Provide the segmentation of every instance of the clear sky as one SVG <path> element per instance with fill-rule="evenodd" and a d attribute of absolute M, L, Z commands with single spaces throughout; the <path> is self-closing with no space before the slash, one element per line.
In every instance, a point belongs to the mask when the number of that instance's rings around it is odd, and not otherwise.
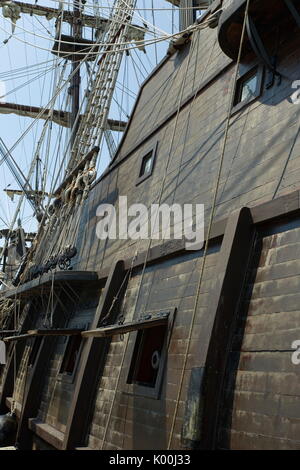
<path fill-rule="evenodd" d="M 1 15 L 0 20 L 0 101 L 39 106 L 45 106 L 53 94 L 53 85 L 58 73 L 62 68 L 62 61 L 51 54 L 55 32 L 54 19 L 47 21 L 44 17 L 21 14 L 13 36 L 6 45 L 2 42 L 11 34 L 11 22 Z M 148 46 L 146 54 L 135 49 L 131 51 L 129 55 L 125 55 L 118 79 L 118 83 L 109 117 L 126 120 L 133 105 L 139 86 L 157 63 L 165 55 L 168 44 L 167 40 L 156 45 Z M 27 174 L 44 122 L 39 120 L 20 141 L 16 146 L 15 144 L 33 122 L 31 118 L 0 114 L 0 135 L 9 149 L 14 147 L 12 154 L 24 173 Z M 165 33 L 176 33 L 178 26 L 178 14 L 172 5 L 164 0 L 137 0 L 138 9 L 133 22 L 140 25 L 146 22 L 150 31 L 145 38 L 152 39 L 155 24 L 156 37 Z M 47 134 L 41 153 L 41 158 L 45 165 L 41 167 L 41 171 L 47 170 L 47 178 L 51 181 L 57 171 L 57 153 L 62 158 L 66 137 L 61 132 L 60 126 L 54 124 Z M 4 163 L 0 167 L 0 229 L 5 227 L 11 219 L 17 204 L 18 197 L 12 202 L 2 190 L 9 186 L 14 189 L 19 189 L 16 182 Z M 22 213 L 22 221 L 27 231 L 36 229 L 36 224 L 32 216 L 32 209 L 25 203 Z M 68 99 L 67 86 L 59 96 L 55 104 L 55 109 L 67 109 L 65 104 Z M 99 173 L 109 164 L 108 150 L 104 144 L 101 154 Z M 107 17 L 113 0 L 101 1 L 101 15 Z M 59 3 L 53 0 L 38 0 L 38 4 L 57 8 Z M 84 9 L 87 14 L 93 14 L 93 1 L 88 0 Z M 84 88 L 87 73 L 86 66 L 82 67 L 82 84 Z M 121 136 L 113 133 L 117 144 Z M 72 4 L 65 2 L 65 8 L 72 8 Z M 68 33 L 69 26 L 66 26 L 64 32 Z M 35 3 L 34 0 L 27 0 L 27 3 Z M 88 35 L 87 31 L 83 34 Z"/>

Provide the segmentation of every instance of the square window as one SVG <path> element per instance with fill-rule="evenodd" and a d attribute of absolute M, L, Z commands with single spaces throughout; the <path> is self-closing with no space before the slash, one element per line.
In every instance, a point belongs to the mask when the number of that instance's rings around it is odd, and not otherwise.
<path fill-rule="evenodd" d="M 167 360 L 168 348 L 170 341 L 176 312 L 176 308 L 173 309 L 145 315 L 134 322 L 128 324 L 130 328 L 128 331 L 132 335 L 129 341 L 128 350 L 126 354 L 126 360 L 130 364 L 129 371 L 124 377 L 124 393 L 159 399 L 164 378 L 164 373 Z M 132 329 L 136 325 L 136 332 Z M 151 327 L 149 323 L 146 327 L 147 322 L 151 322 Z M 124 326 L 126 332 L 126 323 L 124 325 Z"/>
<path fill-rule="evenodd" d="M 237 81 L 236 85 L 236 89 L 233 107 L 231 112 L 236 112 L 246 105 L 253 101 L 261 95 L 263 78 L 263 68 L 259 66 L 256 66 L 240 77 Z"/>
<path fill-rule="evenodd" d="M 153 171 L 155 162 L 157 147 L 157 142 L 154 147 L 148 152 L 143 156 L 140 167 L 136 184 L 137 185 L 144 181 L 146 179 L 151 176 Z"/>
<path fill-rule="evenodd" d="M 60 374 L 73 375 L 79 358 L 82 343 L 82 339 L 81 335 L 73 335 L 68 337 L 66 349 L 60 369 Z"/>
<path fill-rule="evenodd" d="M 139 331 L 138 333 L 134 350 L 132 363 L 127 383 L 135 383 L 142 386 L 154 388 L 155 387 L 161 361 L 163 349 L 166 337 L 167 329 L 166 325 L 161 325 L 159 326 Z"/>
<path fill-rule="evenodd" d="M 143 158 L 140 173 L 140 177 L 150 173 L 151 171 L 153 159 L 153 152 L 151 151 Z"/>
<path fill-rule="evenodd" d="M 257 88 L 258 78 L 257 74 L 254 75 L 243 82 L 241 90 L 241 102 L 248 101 L 255 96 Z"/>

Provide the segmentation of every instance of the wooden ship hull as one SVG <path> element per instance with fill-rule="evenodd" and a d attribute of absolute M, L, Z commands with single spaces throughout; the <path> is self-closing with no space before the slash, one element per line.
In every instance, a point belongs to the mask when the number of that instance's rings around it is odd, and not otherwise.
<path fill-rule="evenodd" d="M 293 359 L 295 341 L 300 340 L 300 169 L 299 104 L 293 102 L 293 82 L 300 79 L 300 12 L 297 2 L 276 1 L 271 10 L 269 2 L 251 1 L 247 24 L 243 22 L 247 1 L 216 0 L 201 18 L 200 26 L 222 8 L 217 26 L 196 31 L 162 61 L 142 86 L 116 157 L 102 176 L 94 182 L 85 203 L 76 209 L 62 235 L 65 245 L 73 244 L 77 251 L 70 261 L 72 270 L 60 269 L 42 274 L 2 293 L 4 298 L 17 301 L 22 334 L 7 336 L 7 363 L 2 367 L 0 395 L 1 414 L 8 412 L 13 400 L 17 423 L 17 444 L 20 449 L 135 450 L 144 449 L 300 449 L 300 367 Z M 123 240 L 100 240 L 96 234 L 98 205 L 108 203 L 117 207 L 120 196 L 128 196 L 128 204 L 141 203 L 150 206 L 160 193 L 160 202 L 171 204 L 204 204 L 206 244 L 202 250 L 189 251 L 182 240 Z M 155 159 L 151 174 L 141 179 L 142 160 L 155 149 Z M 52 314 L 52 330 L 45 331 L 41 323 L 50 301 L 55 305 Z M 255 87 L 245 101 L 242 94 L 254 76 Z M 244 27 L 244 47 L 239 50 Z"/>

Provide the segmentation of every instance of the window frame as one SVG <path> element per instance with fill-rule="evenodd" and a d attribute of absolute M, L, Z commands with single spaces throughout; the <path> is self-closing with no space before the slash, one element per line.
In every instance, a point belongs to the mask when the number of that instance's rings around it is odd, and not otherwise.
<path fill-rule="evenodd" d="M 125 363 L 129 365 L 124 374 L 123 393 L 128 395 L 141 396 L 156 399 L 160 399 L 168 353 L 169 346 L 176 313 L 176 307 L 154 312 L 153 317 L 164 314 L 168 314 L 166 325 L 166 333 L 162 350 L 159 367 L 154 387 L 145 386 L 137 383 L 136 382 L 130 383 L 128 381 L 133 373 L 140 354 L 139 347 L 136 348 L 139 332 L 146 330 L 144 329 L 138 330 L 130 333 L 127 353 Z M 155 329 L 155 326 L 151 327 Z"/>
<path fill-rule="evenodd" d="M 156 158 L 157 153 L 158 141 L 157 141 L 154 146 L 147 151 L 148 152 L 143 152 L 143 155 L 140 162 L 138 175 L 136 183 L 136 187 L 137 186 L 147 179 L 152 175 L 154 169 Z M 151 164 L 150 171 L 141 175 L 141 170 L 142 172 L 143 165 L 145 158 L 149 156 L 151 153 L 152 160 Z"/>
<path fill-rule="evenodd" d="M 33 342 L 31 346 L 31 349 L 29 353 L 28 362 L 28 368 L 33 369 L 36 363 L 36 361 L 42 346 L 44 337 L 42 336 L 37 336 L 33 337 Z"/>
<path fill-rule="evenodd" d="M 253 102 L 262 95 L 263 87 L 264 72 L 264 68 L 262 64 L 256 64 L 250 68 L 240 75 L 236 82 L 235 87 L 235 92 L 233 106 L 231 111 L 231 115 L 239 111 Z M 247 100 L 240 101 L 243 89 L 245 82 L 257 74 L 257 82 L 255 94 Z"/>
<path fill-rule="evenodd" d="M 81 334 L 77 335 L 71 335 L 66 337 L 66 343 L 63 355 L 62 354 L 62 359 L 60 363 L 58 371 L 57 378 L 60 381 L 71 383 L 73 383 L 74 382 L 82 352 L 84 339 L 82 338 Z M 81 342 L 80 347 L 79 347 L 77 356 L 72 373 L 68 373 L 67 371 L 61 371 L 62 366 L 66 356 L 69 345 L 72 340 L 74 340 L 75 336 L 80 336 L 81 340 Z"/>

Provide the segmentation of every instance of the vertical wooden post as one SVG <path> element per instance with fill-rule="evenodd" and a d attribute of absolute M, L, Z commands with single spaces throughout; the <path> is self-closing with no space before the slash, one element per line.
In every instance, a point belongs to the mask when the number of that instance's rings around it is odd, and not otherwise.
<path fill-rule="evenodd" d="M 25 387 L 21 415 L 19 421 L 16 442 L 18 449 L 23 450 L 31 450 L 31 445 L 32 435 L 28 428 L 28 419 L 37 414 L 44 383 L 44 373 L 54 346 L 53 338 L 49 337 L 43 337 L 35 362 L 31 370 L 27 368 L 25 379 Z"/>
<path fill-rule="evenodd" d="M 193 8 L 195 5 L 193 0 L 181 0 L 180 4 L 179 19 L 179 25 L 180 31 L 184 30 L 189 26 L 193 24 L 195 20 L 195 10 L 194 12 Z"/>
<path fill-rule="evenodd" d="M 94 397 L 95 389 L 102 370 L 105 364 L 105 360 L 108 349 L 110 343 L 110 339 L 94 338 L 87 338 L 83 347 L 81 358 L 77 375 L 74 393 L 69 413 L 63 446 L 63 449 L 72 449 L 82 444 L 87 429 L 90 409 L 91 404 Z M 115 297 L 118 293 L 123 282 L 126 274 L 123 261 L 118 261 L 112 268 L 99 303 L 91 329 L 97 328 L 102 317 L 108 312 Z"/>
<path fill-rule="evenodd" d="M 211 297 L 203 326 L 201 341 L 201 349 L 198 367 L 193 370 L 188 392 L 189 399 L 187 402 L 185 416 L 182 431 L 182 443 L 187 447 L 192 448 L 215 449 L 220 405 L 222 397 L 222 389 L 226 367 L 228 354 L 236 322 L 236 313 L 243 287 L 250 254 L 253 246 L 254 230 L 251 213 L 248 208 L 241 208 L 231 214 L 228 219 L 213 279 L 210 286 Z"/>
<path fill-rule="evenodd" d="M 214 449 L 216 445 L 219 414 L 222 396 L 222 390 L 230 347 L 236 324 L 237 310 L 241 296 L 250 255 L 252 251 L 254 238 L 254 228 L 250 209 L 242 208 L 229 216 L 216 269 L 215 281 L 211 287 L 212 296 L 208 316 L 212 325 L 205 363 L 203 399 L 203 408 L 200 443 L 200 447 L 206 449 Z"/>

